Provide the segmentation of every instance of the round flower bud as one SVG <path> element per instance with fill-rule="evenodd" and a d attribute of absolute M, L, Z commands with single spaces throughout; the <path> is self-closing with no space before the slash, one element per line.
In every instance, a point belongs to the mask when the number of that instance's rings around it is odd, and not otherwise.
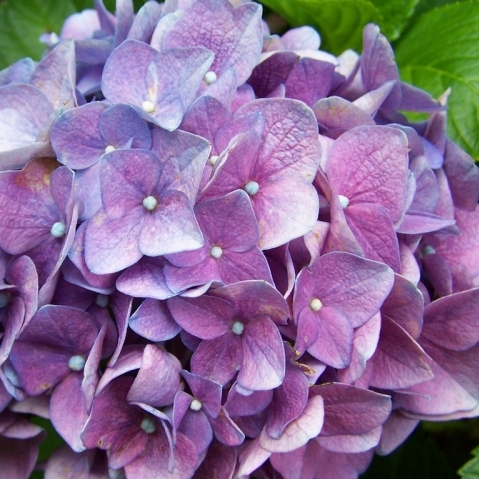
<path fill-rule="evenodd" d="M 321 301 L 317 298 L 313 298 L 310 303 L 310 306 L 311 310 L 315 311 L 315 312 L 320 310 L 321 309 L 323 305 Z"/>
<path fill-rule="evenodd" d="M 156 207 L 158 203 L 155 197 L 151 196 L 147 196 L 143 201 L 143 206 L 149 211 L 153 211 Z"/>
<path fill-rule="evenodd" d="M 190 405 L 190 409 L 191 409 L 194 411 L 200 411 L 202 407 L 202 403 L 198 400 L 194 398 Z"/>
<path fill-rule="evenodd" d="M 78 355 L 77 355 L 70 357 L 68 364 L 69 368 L 73 371 L 82 371 L 85 365 L 85 360 L 82 356 Z"/>
<path fill-rule="evenodd" d="M 205 82 L 209 85 L 213 83 L 217 80 L 217 76 L 215 72 L 211 71 L 209 71 L 205 74 L 204 78 Z"/>
<path fill-rule="evenodd" d="M 99 293 L 96 298 L 96 304 L 101 307 L 105 307 L 108 306 L 109 302 L 109 296 L 107 295 L 101 294 Z"/>
<path fill-rule="evenodd" d="M 154 422 L 154 421 L 147 417 L 146 417 L 142 420 L 141 424 L 141 428 L 148 434 L 152 434 L 156 429 L 156 426 Z"/>
<path fill-rule="evenodd" d="M 244 324 L 240 321 L 235 321 L 232 326 L 232 330 L 234 334 L 239 335 L 240 335 L 243 333 L 244 329 Z"/>
<path fill-rule="evenodd" d="M 148 113 L 152 113 L 155 109 L 155 105 L 150 101 L 143 101 L 141 106 L 144 111 Z"/>
<path fill-rule="evenodd" d="M 223 253 L 223 251 L 221 247 L 217 246 L 213 246 L 210 251 L 210 255 L 215 258 L 217 259 L 221 257 Z"/>
<path fill-rule="evenodd" d="M 259 185 L 257 182 L 253 181 L 250 181 L 244 186 L 244 190 L 251 196 L 255 195 L 259 190 Z"/>
<path fill-rule="evenodd" d="M 346 209 L 349 203 L 349 199 L 345 196 L 341 195 L 338 195 L 339 202 L 342 208 L 342 209 Z"/>
<path fill-rule="evenodd" d="M 111 145 L 107 145 L 104 150 L 106 152 L 104 153 L 109 153 L 116 150 L 116 148 L 115 147 Z"/>
<path fill-rule="evenodd" d="M 66 231 L 66 225 L 62 222 L 58 222 L 54 223 L 51 229 L 51 235 L 57 238 L 60 238 L 64 236 Z"/>

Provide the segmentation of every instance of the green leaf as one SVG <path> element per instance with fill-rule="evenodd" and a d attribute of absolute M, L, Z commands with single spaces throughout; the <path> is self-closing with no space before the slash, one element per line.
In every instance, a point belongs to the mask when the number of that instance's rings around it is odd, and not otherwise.
<path fill-rule="evenodd" d="M 294 0 L 261 0 L 261 2 L 277 12 L 287 20 L 291 25 L 296 26 L 308 24 L 316 28 L 320 33 L 323 39 L 322 48 L 337 54 L 342 53 L 345 49 L 350 48 L 360 51 L 362 44 L 362 30 L 366 24 L 372 22 L 378 24 L 383 32 L 391 41 L 399 37 L 400 33 L 406 26 L 419 0 Z"/>
<path fill-rule="evenodd" d="M 371 1 L 364 0 L 261 0 L 261 2 L 280 14 L 293 26 L 310 25 L 317 29 L 321 35 L 322 41 L 322 49 L 338 54 L 349 48 L 360 51 L 362 46 L 362 30 L 365 25 L 370 22 L 381 24 L 382 19 L 378 10 Z"/>
<path fill-rule="evenodd" d="M 69 15 L 87 8 L 93 8 L 94 0 L 8 0 L 0 5 L 0 70 L 24 57 L 29 57 L 39 61 L 46 47 L 39 41 L 40 35 L 46 32 L 54 32 L 59 34 L 65 20 Z M 115 0 L 106 0 L 105 4 L 112 12 L 115 8 Z M 144 4 L 146 0 L 135 0 L 134 5 L 137 10 Z"/>
<path fill-rule="evenodd" d="M 45 47 L 39 40 L 41 34 L 47 32 L 53 32 L 59 33 L 64 20 L 67 16 L 75 12 L 74 4 L 69 0 L 64 0 L 60 2 L 53 0 L 10 0 L 0 5 L 0 69 L 4 68 L 22 57 L 30 57 L 36 60 L 40 59 Z"/>
<path fill-rule="evenodd" d="M 415 10 L 415 14 L 420 14 L 437 7 L 452 3 L 458 3 L 464 1 L 468 1 L 466 0 L 420 0 Z"/>
<path fill-rule="evenodd" d="M 429 92 L 437 99 L 449 86 L 452 91 L 448 103 L 448 136 L 460 145 L 474 157 L 479 159 L 479 6 L 479 0 L 444 5 L 419 16 L 396 45 L 396 57 L 400 70 L 402 80 L 413 84 Z"/>
<path fill-rule="evenodd" d="M 414 12 L 419 0 L 391 0 L 387 1 L 381 0 L 371 0 L 378 10 L 382 18 L 382 22 L 380 25 L 382 33 L 391 41 L 397 39 L 400 35 L 402 31 L 406 26 L 410 18 Z"/>
<path fill-rule="evenodd" d="M 458 473 L 462 478 L 467 479 L 475 479 L 479 478 L 479 446 L 473 449 L 471 453 L 476 457 L 470 460 L 459 469 Z"/>
<path fill-rule="evenodd" d="M 90 9 L 94 8 L 94 0 L 72 0 L 73 3 L 76 11 L 81 11 L 86 9 Z"/>

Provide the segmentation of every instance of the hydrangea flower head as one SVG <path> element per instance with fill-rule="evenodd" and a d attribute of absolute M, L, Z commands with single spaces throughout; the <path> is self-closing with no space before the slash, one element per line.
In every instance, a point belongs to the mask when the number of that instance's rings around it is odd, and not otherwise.
<path fill-rule="evenodd" d="M 0 215 L 0 471 L 15 479 L 26 479 L 35 466 L 43 431 L 28 420 L 33 415 L 47 417 L 66 444 L 40 465 L 50 479 L 76 476 L 102 478 L 204 479 L 216 478 L 355 479 L 365 471 L 375 452 L 386 455 L 400 445 L 420 421 L 479 416 L 479 362 L 478 167 L 445 135 L 447 92 L 438 100 L 401 82 L 390 45 L 374 24 L 364 28 L 364 53 L 335 56 L 320 50 L 320 36 L 310 27 L 293 28 L 280 37 L 269 33 L 259 4 L 249 0 L 150 0 L 134 15 L 132 0 L 117 0 L 115 16 L 98 0 L 92 9 L 68 18 L 59 36 L 42 37 L 50 50 L 39 64 L 25 58 L 0 73 Z M 422 125 L 408 121 L 399 110 L 426 112 L 430 118 Z"/>

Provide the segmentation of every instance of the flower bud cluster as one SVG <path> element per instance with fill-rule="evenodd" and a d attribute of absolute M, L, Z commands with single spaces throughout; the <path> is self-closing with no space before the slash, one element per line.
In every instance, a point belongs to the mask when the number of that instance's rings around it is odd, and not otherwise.
<path fill-rule="evenodd" d="M 362 55 L 349 51 L 337 57 L 320 50 L 320 36 L 310 27 L 295 28 L 280 36 L 270 34 L 258 3 L 239 0 L 172 0 L 147 2 L 134 16 L 131 0 L 117 0 L 116 17 L 106 11 L 101 0 L 92 9 L 68 18 L 59 37 L 49 36 L 49 51 L 39 63 L 24 58 L 0 73 L 0 123 L 9 127 L 0 130 L 0 471 L 11 479 L 26 479 L 34 467 L 43 431 L 27 421 L 27 414 L 49 418 L 66 444 L 50 457 L 44 468 L 49 479 L 73 478 L 81 468 L 84 478 L 234 478 L 335 479 L 359 477 L 375 454 L 388 454 L 404 441 L 421 419 L 438 421 L 479 415 L 479 209 L 479 171 L 470 158 L 445 136 L 447 91 L 439 101 L 400 81 L 390 45 L 373 24 L 365 28 Z M 423 123 L 409 123 L 402 110 L 429 114 Z"/>

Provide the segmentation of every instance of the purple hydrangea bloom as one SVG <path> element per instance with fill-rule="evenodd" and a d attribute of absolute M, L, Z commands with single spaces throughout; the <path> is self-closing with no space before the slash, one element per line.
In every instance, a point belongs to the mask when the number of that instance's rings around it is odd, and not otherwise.
<path fill-rule="evenodd" d="M 363 53 L 346 52 L 338 57 L 322 51 L 319 34 L 307 26 L 276 36 L 261 19 L 261 5 L 248 0 L 150 0 L 134 15 L 132 0 L 117 0 L 115 16 L 98 0 L 93 9 L 68 18 L 60 34 L 42 36 L 50 50 L 39 64 L 25 58 L 0 73 L 0 208 L 0 470 L 14 479 L 26 479 L 34 467 L 44 468 L 48 477 L 195 479 L 223 478 L 356 479 L 365 471 L 375 452 L 388 455 L 406 439 L 420 420 L 444 420 L 479 416 L 478 227 L 479 170 L 469 156 L 446 138 L 447 91 L 438 99 L 401 82 L 390 45 L 374 24 L 365 27 Z M 43 431 L 26 421 L 25 414 L 48 418 L 66 444 L 41 465 L 36 458 Z M 402 109 L 429 113 L 425 123 L 409 122 L 401 113 Z"/>
<path fill-rule="evenodd" d="M 178 167 L 172 162 L 162 164 L 153 152 L 142 150 L 119 150 L 106 154 L 102 160 L 100 175 L 103 208 L 89 222 L 85 236 L 85 261 L 91 271 L 97 274 L 105 274 L 117 272 L 137 262 L 143 255 L 154 256 L 198 248 L 203 244 L 203 238 L 195 218 L 191 204 L 187 195 L 178 189 L 173 189 Z M 118 234 L 123 239 L 118 243 Z M 182 180 L 187 183 L 188 178 Z"/>

